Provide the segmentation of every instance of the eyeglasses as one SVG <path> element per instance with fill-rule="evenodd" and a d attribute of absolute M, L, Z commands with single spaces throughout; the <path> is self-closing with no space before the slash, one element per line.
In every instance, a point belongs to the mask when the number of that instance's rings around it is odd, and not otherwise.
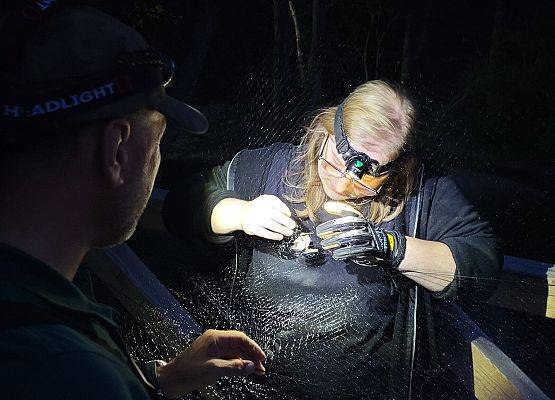
<path fill-rule="evenodd" d="M 351 192 L 356 188 L 363 191 L 368 196 L 374 196 L 378 194 L 383 184 L 391 173 L 391 169 L 384 171 L 379 169 L 379 163 L 376 169 L 372 168 L 372 172 L 368 174 L 364 174 L 360 179 L 353 175 L 342 170 L 332 163 L 324 158 L 324 153 L 330 137 L 327 135 L 319 154 L 318 160 L 324 162 L 326 166 L 330 167 L 325 171 L 334 177 L 348 180 L 352 186 L 351 190 L 346 190 L 346 193 Z"/>

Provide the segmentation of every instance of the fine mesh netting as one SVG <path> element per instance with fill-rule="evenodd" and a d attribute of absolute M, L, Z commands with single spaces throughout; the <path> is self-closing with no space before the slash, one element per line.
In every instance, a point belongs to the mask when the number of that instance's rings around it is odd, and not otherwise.
<path fill-rule="evenodd" d="M 338 275 L 333 263 L 323 267 L 324 262 L 290 257 L 285 247 L 262 240 L 248 241 L 234 240 L 218 249 L 207 250 L 193 243 L 179 241 L 166 234 L 141 229 L 129 243 L 182 304 L 184 308 L 203 328 L 234 329 L 243 331 L 257 341 L 268 355 L 267 374 L 263 377 L 225 378 L 200 393 L 205 398 L 235 399 L 244 398 L 271 399 L 321 398 L 385 398 L 392 390 L 402 397 L 410 391 L 419 399 L 425 394 L 434 399 L 474 398 L 467 386 L 472 387 L 472 357 L 469 351 L 462 359 L 456 349 L 469 345 L 469 339 L 481 329 L 529 374 L 547 390 L 551 390 L 550 373 L 532 368 L 535 361 L 550 362 L 554 359 L 549 332 L 553 332 L 553 324 L 549 321 L 467 299 L 461 304 L 470 318 L 452 311 L 450 302 L 429 320 L 424 312 L 431 304 L 420 304 L 415 321 L 418 326 L 411 384 L 409 371 L 399 371 L 397 388 L 390 389 L 390 363 L 393 352 L 394 320 L 399 299 L 399 289 L 391 278 L 379 271 L 360 270 L 353 266 Z M 203 169 L 228 161 L 237 150 L 258 148 L 280 141 L 297 143 L 299 130 L 316 107 L 295 76 L 282 76 L 276 82 L 269 64 L 265 64 L 246 80 L 239 97 L 231 111 L 212 110 L 221 120 L 213 119 L 212 136 L 203 142 L 181 137 L 170 150 L 169 157 L 178 160 L 190 152 L 205 163 L 190 170 Z M 158 310 L 147 307 L 127 315 L 124 326 L 125 338 L 135 356 L 144 361 L 154 358 L 166 359 L 179 353 L 200 332 L 182 332 Z M 342 285 L 313 292 L 299 290 L 291 291 L 291 281 L 300 287 L 312 287 L 313 283 L 335 275 Z M 249 246 L 257 258 L 250 275 L 245 273 L 249 262 L 241 251 Z M 449 158 L 437 153 L 437 148 L 428 157 L 436 157 L 442 165 L 449 164 Z M 436 339 L 442 344 L 436 348 L 430 343 Z M 287 276 L 287 281 L 279 282 L 280 276 Z M 498 383 L 491 382 L 493 393 Z M 471 281 L 475 277 L 460 277 Z"/>
<path fill-rule="evenodd" d="M 271 297 L 265 297 L 256 290 L 265 282 L 264 277 L 256 277 L 249 290 L 242 288 L 241 277 L 234 277 L 234 268 L 227 268 L 217 277 L 208 277 L 203 274 L 192 274 L 184 270 L 180 274 L 180 290 L 172 292 L 203 326 L 242 330 L 257 341 L 268 355 L 267 376 L 260 378 L 240 378 L 224 379 L 212 389 L 223 399 L 246 398 L 249 394 L 255 398 L 287 399 L 291 390 L 300 387 L 315 395 L 323 396 L 322 375 L 333 386 L 325 390 L 339 390 L 359 398 L 367 397 L 361 388 L 346 386 L 344 377 L 348 374 L 357 374 L 359 355 L 345 360 L 340 364 L 325 356 L 338 353 L 346 347 L 340 338 L 357 333 L 352 330 L 367 328 L 352 323 L 355 316 L 363 312 L 366 307 L 358 302 L 360 295 L 354 287 L 348 286 L 340 293 L 308 296 L 288 295 L 286 287 L 280 288 L 285 292 L 277 302 Z M 171 324 L 160 323 L 163 316 L 146 310 L 140 314 L 145 318 L 137 322 L 143 329 L 133 323 L 126 324 L 126 338 L 138 358 L 144 360 L 152 358 L 152 352 L 163 357 L 175 355 L 191 336 L 183 335 L 179 338 L 172 337 Z M 384 377 L 361 370 L 370 379 L 378 381 Z M 283 266 L 275 263 L 266 266 L 268 274 Z M 296 265 L 290 272 L 303 274 L 304 265 Z M 229 282 L 235 282 L 233 294 Z"/>

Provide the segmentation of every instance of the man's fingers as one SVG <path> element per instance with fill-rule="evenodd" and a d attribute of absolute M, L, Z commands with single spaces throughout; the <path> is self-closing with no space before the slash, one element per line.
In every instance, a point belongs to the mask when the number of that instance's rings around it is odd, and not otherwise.
<path fill-rule="evenodd" d="M 238 331 L 223 331 L 219 333 L 218 342 L 218 347 L 221 353 L 221 358 L 239 358 L 251 360 L 255 362 L 260 362 L 265 360 L 266 356 L 264 352 L 257 343 L 242 332 Z"/>
<path fill-rule="evenodd" d="M 256 372 L 256 368 L 254 363 L 249 360 L 236 359 L 228 360 L 218 359 L 214 359 L 209 361 L 214 368 L 215 373 L 218 377 L 231 376 L 246 376 Z"/>
<path fill-rule="evenodd" d="M 262 363 L 263 362 L 256 362 L 255 365 L 255 369 L 254 373 L 257 375 L 264 375 L 266 371 L 266 369 Z"/>

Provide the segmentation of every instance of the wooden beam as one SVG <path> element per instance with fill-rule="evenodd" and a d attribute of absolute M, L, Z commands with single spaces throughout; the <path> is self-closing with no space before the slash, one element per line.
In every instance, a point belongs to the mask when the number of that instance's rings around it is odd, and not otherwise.
<path fill-rule="evenodd" d="M 500 280 L 498 288 L 492 296 L 486 301 L 490 304 L 550 318 L 555 318 L 555 267 L 553 264 L 543 263 L 515 257 L 505 256 L 503 270 L 499 278 Z"/>
<path fill-rule="evenodd" d="M 502 400 L 529 399 L 548 400 L 547 396 L 513 363 L 461 309 L 455 303 L 444 303 L 438 306 L 437 330 L 438 334 L 438 343 L 443 362 L 452 373 L 459 377 L 468 390 L 474 393 L 478 400 Z"/>
<path fill-rule="evenodd" d="M 145 313 L 167 324 L 167 328 L 173 331 L 176 337 L 201 333 L 202 329 L 186 311 L 177 300 L 138 257 L 128 245 L 123 244 L 107 249 L 97 249 L 89 252 L 85 260 L 90 269 L 116 296 L 122 305 L 139 321 L 145 318 Z"/>

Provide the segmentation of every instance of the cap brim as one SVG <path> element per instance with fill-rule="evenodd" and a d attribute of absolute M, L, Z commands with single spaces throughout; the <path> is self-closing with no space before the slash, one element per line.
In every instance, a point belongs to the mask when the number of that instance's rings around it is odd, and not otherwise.
<path fill-rule="evenodd" d="M 167 117 L 171 119 L 182 129 L 193 134 L 200 135 L 204 134 L 207 132 L 209 124 L 205 116 L 199 111 L 193 107 L 170 96 L 164 96 L 158 104 L 156 109 Z"/>

